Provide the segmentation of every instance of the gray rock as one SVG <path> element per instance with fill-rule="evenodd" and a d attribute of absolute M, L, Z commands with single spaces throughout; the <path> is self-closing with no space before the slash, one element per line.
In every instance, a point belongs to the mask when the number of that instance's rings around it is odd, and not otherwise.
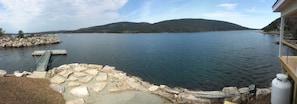
<path fill-rule="evenodd" d="M 60 84 L 64 82 L 65 82 L 66 78 L 63 77 L 59 75 L 55 75 L 54 77 L 50 79 L 50 81 L 51 83 Z"/>
<path fill-rule="evenodd" d="M 271 90 L 267 88 L 265 89 L 257 89 L 256 96 L 257 100 L 258 99 L 262 97 L 267 96 L 271 94 Z"/>
<path fill-rule="evenodd" d="M 222 89 L 222 93 L 223 92 L 228 96 L 240 95 L 239 94 L 239 93 L 237 89 L 237 87 L 225 87 Z"/>
<path fill-rule="evenodd" d="M 79 79 L 80 82 L 85 83 L 89 82 L 93 77 L 94 76 L 86 76 L 84 77 Z"/>
<path fill-rule="evenodd" d="M 80 87 L 76 87 L 70 90 L 71 94 L 75 95 L 73 96 L 82 97 L 89 96 L 89 92 L 86 86 L 78 86 Z"/>
<path fill-rule="evenodd" d="M 245 87 L 243 88 L 238 89 L 238 92 L 241 94 L 248 94 L 249 92 L 249 88 Z"/>
<path fill-rule="evenodd" d="M 73 99 L 66 101 L 66 104 L 84 104 L 85 102 L 83 98 L 75 98 L 77 99 Z"/>

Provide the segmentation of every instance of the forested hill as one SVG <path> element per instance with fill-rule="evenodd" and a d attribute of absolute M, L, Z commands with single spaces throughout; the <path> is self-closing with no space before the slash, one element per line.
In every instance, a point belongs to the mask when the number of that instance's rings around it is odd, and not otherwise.
<path fill-rule="evenodd" d="M 172 33 L 179 32 L 197 32 L 214 31 L 218 31 L 239 30 L 245 30 L 250 29 L 236 24 L 235 24 L 227 22 L 221 21 L 212 20 L 200 19 L 178 19 L 174 20 L 168 20 L 155 23 L 152 24 L 143 22 L 139 23 L 131 22 L 120 22 L 103 25 L 99 26 L 95 26 L 86 28 L 82 28 L 77 30 L 69 31 L 55 31 L 58 32 L 81 33 L 155 33 L 168 32 Z"/>

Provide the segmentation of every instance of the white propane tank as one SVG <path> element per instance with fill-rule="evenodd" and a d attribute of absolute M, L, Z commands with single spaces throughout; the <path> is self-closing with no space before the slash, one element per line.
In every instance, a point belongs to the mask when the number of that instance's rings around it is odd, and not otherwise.
<path fill-rule="evenodd" d="M 276 75 L 276 79 L 275 77 L 272 81 L 272 85 L 271 100 L 271 104 L 290 104 L 291 102 L 291 89 L 292 85 L 288 79 L 288 76 L 284 74 L 280 74 L 282 73 Z"/>

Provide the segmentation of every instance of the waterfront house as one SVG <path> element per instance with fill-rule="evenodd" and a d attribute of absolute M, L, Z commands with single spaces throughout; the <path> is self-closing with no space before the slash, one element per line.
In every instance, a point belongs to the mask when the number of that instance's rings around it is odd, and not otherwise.
<path fill-rule="evenodd" d="M 283 40 L 285 32 L 285 28 L 284 28 L 286 24 L 285 23 L 286 18 L 296 18 L 297 16 L 297 0 L 277 0 L 273 6 L 272 7 L 274 12 L 280 12 L 281 16 L 280 32 L 279 57 L 281 64 L 282 73 L 287 73 L 292 82 L 293 86 L 292 104 L 297 104 L 297 72 L 296 68 L 297 64 L 297 56 L 283 56 L 282 53 L 283 44 L 287 44 L 287 45 L 297 49 L 296 45 L 290 44 L 290 43 Z M 296 33 L 292 33 L 292 34 L 297 35 Z M 297 32 L 297 29 L 293 29 L 296 30 Z"/>

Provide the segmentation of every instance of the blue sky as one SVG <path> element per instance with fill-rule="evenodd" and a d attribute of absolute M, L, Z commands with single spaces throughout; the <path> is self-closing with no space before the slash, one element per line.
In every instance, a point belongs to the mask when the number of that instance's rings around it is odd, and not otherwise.
<path fill-rule="evenodd" d="M 138 22 L 146 22 L 153 23 L 169 19 L 192 18 L 199 18 L 217 20 L 225 21 L 234 23 L 251 28 L 262 28 L 281 15 L 278 13 L 273 13 L 271 8 L 275 1 L 276 0 L 0 0 L 0 25 L 7 33 L 15 33 L 19 30 L 23 30 L 25 32 L 34 32 L 54 30 L 70 30 L 99 25 L 102 25 L 110 23 L 123 21 Z"/>

